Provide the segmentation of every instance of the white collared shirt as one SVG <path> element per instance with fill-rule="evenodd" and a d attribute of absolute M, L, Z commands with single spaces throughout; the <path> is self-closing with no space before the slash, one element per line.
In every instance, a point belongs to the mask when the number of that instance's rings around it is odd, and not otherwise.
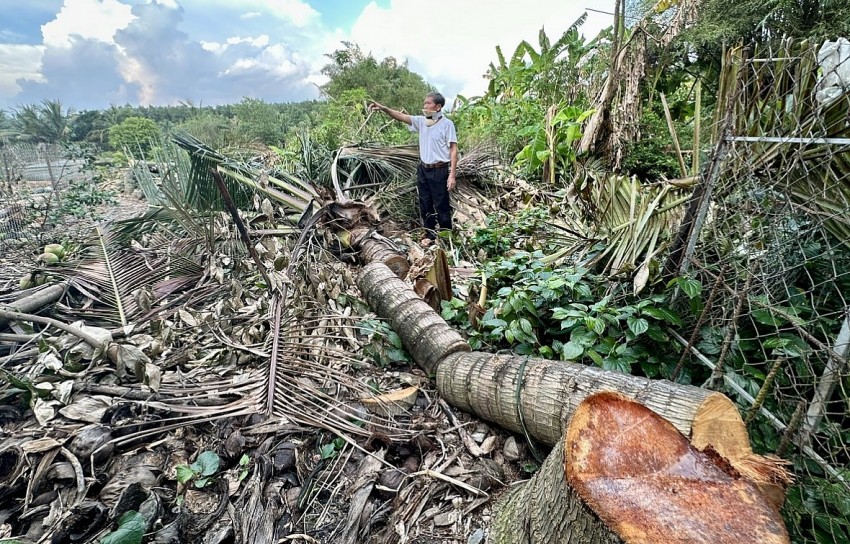
<path fill-rule="evenodd" d="M 424 116 L 411 116 L 411 124 L 408 130 L 419 133 L 419 148 L 420 160 L 425 163 L 430 164 L 441 162 L 450 162 L 450 143 L 457 143 L 457 136 L 455 126 L 452 121 L 443 116 L 433 125 L 429 127 Z"/>

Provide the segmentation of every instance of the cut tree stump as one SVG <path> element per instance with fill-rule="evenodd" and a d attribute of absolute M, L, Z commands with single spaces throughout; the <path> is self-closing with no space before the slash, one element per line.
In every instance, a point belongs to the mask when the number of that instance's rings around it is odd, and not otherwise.
<path fill-rule="evenodd" d="M 644 406 L 616 393 L 605 392 L 589 396 L 575 410 L 565 435 L 532 479 L 522 486 L 513 488 L 496 506 L 490 540 L 496 544 L 607 543 L 652 544 L 656 543 L 739 544 L 746 542 L 777 544 L 790 542 L 777 508 L 762 495 L 761 491 L 712 450 L 699 451 L 669 422 Z"/>
<path fill-rule="evenodd" d="M 384 265 L 373 263 L 364 267 L 358 278 L 358 285 L 366 300 L 378 315 L 387 319 L 416 363 L 436 379 L 439 394 L 452 405 L 515 432 L 526 435 L 550 446 L 562 438 L 584 400 L 594 394 L 613 391 L 646 407 L 647 412 L 666 421 L 669 428 L 681 434 L 695 450 L 714 451 L 716 457 L 728 460 L 729 470 L 752 487 L 762 502 L 777 513 L 784 497 L 784 490 L 790 480 L 784 460 L 752 453 L 746 428 L 735 405 L 723 394 L 663 380 L 652 380 L 573 363 L 508 355 L 471 352 L 459 334 Z M 549 511 L 542 502 L 557 493 L 566 493 L 554 476 L 543 476 L 554 471 L 547 464 L 554 462 L 562 467 L 563 454 L 557 445 L 538 477 L 547 480 L 515 507 L 503 506 L 509 510 Z M 566 542 L 617 542 L 603 539 L 562 540 Z M 550 540 L 502 540 L 506 542 L 554 542 Z M 654 437 L 650 442 L 665 450 L 673 446 L 659 443 Z M 730 503 L 727 508 L 734 511 L 739 505 Z M 738 497 L 745 501 L 752 497 Z"/>

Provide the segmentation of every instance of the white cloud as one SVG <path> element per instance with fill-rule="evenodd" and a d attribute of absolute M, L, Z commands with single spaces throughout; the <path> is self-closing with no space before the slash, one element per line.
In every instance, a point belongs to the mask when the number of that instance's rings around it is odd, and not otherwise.
<path fill-rule="evenodd" d="M 320 14 L 308 4 L 301 0 L 249 0 L 244 2 L 251 5 L 262 6 L 278 18 L 290 21 L 300 27 L 305 27 L 319 20 Z"/>
<path fill-rule="evenodd" d="M 228 38 L 227 43 L 233 45 L 244 43 L 260 48 L 267 46 L 269 43 L 269 36 L 264 34 L 254 38 L 248 38 L 234 37 Z"/>
<path fill-rule="evenodd" d="M 439 12 L 424 10 L 422 0 L 391 0 L 388 8 L 379 7 L 374 1 L 367 5 L 352 28 L 351 37 L 364 51 L 371 52 L 377 57 L 393 56 L 400 60 L 408 59 L 412 70 L 421 74 L 449 97 L 459 93 L 468 96 L 481 95 L 486 89 L 486 81 L 483 77 L 490 63 L 496 59 L 495 48 L 498 44 L 508 56 L 523 39 L 537 47 L 539 30 L 544 27 L 549 38 L 554 41 L 589 8 L 606 11 L 613 11 L 613 0 L 586 0 L 582 3 L 562 0 L 525 0 L 519 4 L 514 0 L 460 0 L 453 4 L 453 9 Z M 588 39 L 595 37 L 598 31 L 612 23 L 612 16 L 589 12 L 587 22 L 578 30 Z"/>
<path fill-rule="evenodd" d="M 14 96 L 22 90 L 18 83 L 19 79 L 37 82 L 45 82 L 44 78 L 41 72 L 41 61 L 44 50 L 43 46 L 11 44 L 0 44 L 0 96 Z"/>
<path fill-rule="evenodd" d="M 64 4 L 55 19 L 45 24 L 41 28 L 45 46 L 66 47 L 71 47 L 70 35 L 77 35 L 84 38 L 97 40 L 113 44 L 115 32 L 120 29 L 125 28 L 135 18 L 131 11 L 131 6 L 122 3 L 117 0 L 65 0 Z"/>
<path fill-rule="evenodd" d="M 179 0 L 186 8 L 191 5 L 198 9 L 214 10 L 218 8 L 250 10 L 239 16 L 243 19 L 258 18 L 267 14 L 278 19 L 291 23 L 300 29 L 316 24 L 321 18 L 320 13 L 303 0 L 241 0 L 237 1 L 231 0 Z"/>
<path fill-rule="evenodd" d="M 242 37 L 236 36 L 228 38 L 225 43 L 204 41 L 199 42 L 202 48 L 208 51 L 218 54 L 224 53 L 230 46 L 246 44 L 256 48 L 262 48 L 268 46 L 270 42 L 269 35 L 263 34 L 254 38 L 250 37 Z"/>
<path fill-rule="evenodd" d="M 614 0 L 526 0 L 519 6 L 515 0 L 456 0 L 449 9 L 433 9 L 432 0 L 393 0 L 369 3 L 348 31 L 328 28 L 320 13 L 303 0 L 54 0 L 62 6 L 53 20 L 41 26 L 42 44 L 21 45 L 7 33 L 0 35 L 0 106 L 39 101 L 46 96 L 59 96 L 74 106 L 78 100 L 88 106 L 110 100 L 136 100 L 145 104 L 171 103 L 188 96 L 211 104 L 236 101 L 247 92 L 273 102 L 316 97 L 316 86 L 327 81 L 320 69 L 330 61 L 325 55 L 342 47 L 341 41 L 351 41 L 380 58 L 393 55 L 453 99 L 454 95 L 478 96 L 487 88 L 483 76 L 499 44 L 508 56 L 523 38 L 536 46 L 538 32 L 542 26 L 553 41 L 588 8 L 612 11 Z M 611 16 L 591 13 L 581 32 L 589 38 L 611 23 Z M 21 37 L 39 32 L 38 27 L 14 29 Z M 332 3 L 309 0 L 327 15 Z"/>

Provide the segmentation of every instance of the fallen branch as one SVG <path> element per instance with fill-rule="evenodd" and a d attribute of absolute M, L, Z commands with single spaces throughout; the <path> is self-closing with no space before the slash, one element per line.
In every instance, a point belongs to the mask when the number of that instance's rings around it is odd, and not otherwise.
<path fill-rule="evenodd" d="M 27 314 L 32 314 L 57 301 L 65 291 L 67 287 L 67 283 L 63 282 L 49 286 L 8 304 L 0 306 L 0 309 L 4 309 L 15 312 L 19 312 Z M 8 320 L 0 316 L 0 327 L 4 326 Z"/>
<path fill-rule="evenodd" d="M 102 342 L 93 336 L 80 329 L 71 326 L 51 318 L 15 311 L 0 308 L 0 320 L 20 320 L 52 326 L 70 334 L 76 336 L 94 348 L 99 348 Z"/>

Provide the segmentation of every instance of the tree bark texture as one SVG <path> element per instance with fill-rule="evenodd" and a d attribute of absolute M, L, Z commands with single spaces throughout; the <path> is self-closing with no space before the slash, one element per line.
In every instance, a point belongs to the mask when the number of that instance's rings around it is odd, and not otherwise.
<path fill-rule="evenodd" d="M 465 340 L 444 321 L 429 305 L 419 298 L 409 285 L 400 279 L 386 266 L 381 263 L 373 263 L 364 267 L 358 278 L 358 286 L 367 302 L 379 316 L 387 318 L 415 362 L 431 376 L 436 373 L 438 364 L 449 354 L 470 351 L 469 347 Z"/>
<path fill-rule="evenodd" d="M 592 510 L 588 507 L 567 483 L 564 469 L 565 461 L 563 439 L 555 447 L 539 469 L 529 481 L 516 485 L 496 503 L 491 527 L 490 542 L 497 544 L 618 544 L 624 542 L 604 526 Z"/>
<path fill-rule="evenodd" d="M 382 263 L 388 267 L 397 277 L 402 279 L 406 277 L 410 267 L 405 255 L 401 254 L 391 243 L 384 238 L 373 236 L 367 232 L 359 231 L 353 231 L 351 234 L 352 244 L 360 248 L 360 259 L 365 263 Z"/>
<path fill-rule="evenodd" d="M 685 436 L 690 436 L 693 422 L 711 406 L 722 404 L 737 414 L 737 410 L 728 398 L 719 393 L 662 380 L 652 380 L 574 363 L 518 356 L 472 352 L 449 354 L 438 367 L 436 378 L 441 396 L 454 406 L 500 425 L 504 428 L 521 434 L 527 431 L 531 437 L 550 447 L 561 438 L 574 410 L 588 396 L 599 391 L 616 391 L 645 405 L 669 421 Z"/>
<path fill-rule="evenodd" d="M 28 314 L 35 313 L 58 300 L 66 290 L 67 284 L 63 281 L 62 283 L 51 285 L 43 288 L 27 296 L 14 301 L 6 306 L 6 310 Z M 4 326 L 8 320 L 0 318 L 0 327 Z"/>

